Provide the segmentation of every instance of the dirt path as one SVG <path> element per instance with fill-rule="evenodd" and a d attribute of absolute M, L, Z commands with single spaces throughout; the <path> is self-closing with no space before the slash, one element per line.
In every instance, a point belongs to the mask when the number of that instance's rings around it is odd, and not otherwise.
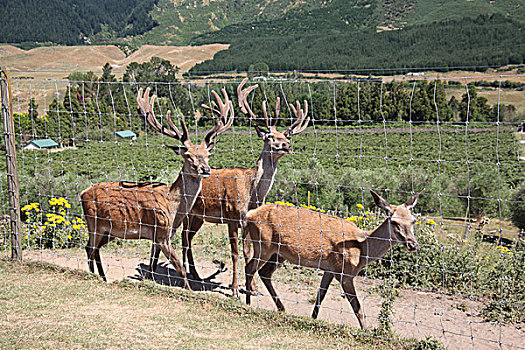
<path fill-rule="evenodd" d="M 514 326 L 496 325 L 485 322 L 478 316 L 482 303 L 434 293 L 410 290 L 401 290 L 401 295 L 395 302 L 394 331 L 404 337 L 414 337 L 420 339 L 430 336 L 439 340 L 450 349 L 525 349 L 525 330 Z M 313 306 L 311 302 L 315 298 L 317 286 L 305 284 L 284 274 L 280 268 L 274 275 L 275 279 L 274 285 L 288 312 L 309 317 Z M 102 259 L 109 281 L 120 280 L 124 278 L 140 279 L 139 271 L 148 261 L 144 250 L 114 250 L 101 252 Z M 334 281 L 321 308 L 320 318 L 334 323 L 343 323 L 358 327 L 356 318 L 342 294 L 338 284 Z M 83 249 L 69 250 L 43 251 L 25 252 L 24 260 L 47 262 L 63 266 L 88 271 Z M 356 278 L 357 292 L 363 306 L 368 328 L 376 327 L 382 300 L 373 289 L 379 282 L 363 278 Z M 210 281 L 204 289 L 211 290 L 230 298 L 232 294 L 228 286 L 231 280 L 231 269 L 221 273 L 217 266 L 201 259 L 197 262 L 201 277 L 211 276 Z M 252 298 L 252 305 L 266 310 L 276 310 L 274 304 L 260 280 L 258 286 L 263 295 Z M 176 271 L 164 264 L 158 270 L 157 283 L 177 285 Z M 192 288 L 199 289 L 203 286 L 199 283 L 192 282 Z M 229 267 L 229 260 L 226 255 L 223 260 Z"/>

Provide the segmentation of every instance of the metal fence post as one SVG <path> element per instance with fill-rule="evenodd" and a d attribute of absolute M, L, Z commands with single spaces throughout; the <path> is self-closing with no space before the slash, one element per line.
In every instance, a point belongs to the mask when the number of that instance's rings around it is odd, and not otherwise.
<path fill-rule="evenodd" d="M 1 104 L 1 112 L 3 121 L 4 137 L 6 150 L 7 176 L 7 184 L 9 199 L 10 224 L 11 230 L 11 260 L 22 260 L 21 227 L 19 189 L 17 165 L 17 159 L 12 107 L 12 99 L 8 72 L 0 66 L 0 82 Z"/>

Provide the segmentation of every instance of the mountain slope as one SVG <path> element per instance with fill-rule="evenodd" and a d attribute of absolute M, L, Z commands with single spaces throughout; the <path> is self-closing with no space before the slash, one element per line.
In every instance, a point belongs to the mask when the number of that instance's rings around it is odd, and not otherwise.
<path fill-rule="evenodd" d="M 213 34 L 213 40 L 208 36 L 198 38 L 203 42 L 216 40 L 231 44 L 230 49 L 217 53 L 213 60 L 202 63 L 192 69 L 191 73 L 198 73 L 224 71 L 246 71 L 255 63 L 264 63 L 271 71 L 285 71 L 294 69 L 319 71 L 328 70 L 340 70 L 365 72 L 369 69 L 389 69 L 392 73 L 410 69 L 438 68 L 443 69 L 459 68 L 480 69 L 494 65 L 519 64 L 525 63 L 525 42 L 521 39 L 525 33 L 525 24 L 513 20 L 502 15 L 472 17 L 423 25 L 408 26 L 402 30 L 377 32 L 368 30 L 349 30 L 344 33 L 330 32 L 317 33 L 294 31 L 287 35 L 272 36 L 266 34 L 265 30 L 254 27 L 237 28 L 238 36 L 233 35 L 225 30 L 220 32 L 228 34 L 221 37 L 219 32 Z"/>
<path fill-rule="evenodd" d="M 522 0 L 352 0 L 123 0 L 119 1 L 107 0 L 5 0 L 5 11 L 0 12 L 0 42 L 13 42 L 34 41 L 64 44 L 77 44 L 85 41 L 123 44 L 137 47 L 146 44 L 178 45 L 212 43 L 231 43 L 229 51 L 219 53 L 213 61 L 201 63 L 193 72 L 244 70 L 257 63 L 272 70 L 351 70 L 367 68 L 414 68 L 500 65 L 525 62 L 525 51 L 523 44 L 525 17 L 525 5 Z"/>
<path fill-rule="evenodd" d="M 155 23 L 149 14 L 157 0 L 37 0 L 3 0 L 0 15 L 0 42 L 9 43 L 34 42 L 48 42 L 71 45 L 83 43 L 87 37 L 93 40 L 109 37 L 121 37 L 140 34 L 150 30 L 154 27 Z"/>
<path fill-rule="evenodd" d="M 277 18 L 291 11 L 297 10 L 302 11 L 318 8 L 332 1 L 314 0 L 303 1 L 291 0 L 221 0 L 209 1 L 185 0 L 181 1 L 173 0 L 160 0 L 151 15 L 160 25 L 145 34 L 133 38 L 134 44 L 165 44 L 186 45 L 194 36 L 219 30 L 233 24 L 243 23 Z"/>

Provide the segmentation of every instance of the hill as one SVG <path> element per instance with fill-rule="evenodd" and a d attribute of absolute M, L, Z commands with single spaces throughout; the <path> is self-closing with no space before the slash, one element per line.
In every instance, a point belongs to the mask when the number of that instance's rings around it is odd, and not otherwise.
<path fill-rule="evenodd" d="M 149 13 L 158 0 L 122 0 L 116 1 L 106 0 L 6 0 L 2 2 L 2 10 L 0 14 L 0 42 L 7 43 L 40 42 L 48 42 L 60 44 L 72 45 L 104 40 L 110 37 L 121 37 L 138 35 L 150 30 L 156 25 Z"/>
<path fill-rule="evenodd" d="M 225 71 L 287 71 L 295 69 L 320 72 L 328 70 L 336 70 L 349 73 L 378 74 L 371 69 L 380 70 L 379 74 L 388 74 L 404 72 L 416 69 L 450 70 L 460 68 L 473 70 L 484 69 L 491 66 L 499 66 L 525 63 L 525 43 L 515 40 L 525 34 L 525 24 L 499 14 L 489 16 L 481 15 L 475 18 L 464 18 L 421 25 L 408 26 L 400 30 L 378 32 L 359 28 L 359 23 L 332 20 L 335 12 L 327 13 L 326 17 L 317 16 L 318 20 L 310 27 L 306 28 L 285 19 L 266 22 L 257 25 L 231 26 L 220 31 L 196 38 L 193 42 L 201 44 L 212 42 L 231 43 L 230 49 L 217 54 L 213 60 L 204 62 L 193 68 L 191 72 L 197 74 Z M 328 31 L 316 31 L 316 27 L 326 27 Z M 366 13 L 368 9 L 363 9 L 361 14 Z M 374 21 L 370 13 L 369 20 Z M 350 28 L 344 31 L 344 25 Z"/>
<path fill-rule="evenodd" d="M 476 69 L 509 64 L 521 64 L 525 62 L 525 47 L 516 38 L 523 37 L 525 22 L 525 4 L 520 0 L 493 1 L 485 0 L 451 0 L 447 1 L 421 0 L 310 0 L 306 1 L 286 0 L 254 0 L 238 1 L 216 0 L 125 0 L 116 5 L 108 0 L 48 0 L 38 7 L 35 0 L 7 1 L 6 11 L 0 13 L 0 19 L 8 25 L 0 29 L 0 42 L 22 43 L 29 41 L 49 42 L 72 45 L 80 42 L 111 43 L 130 47 L 128 54 L 142 45 L 178 45 L 220 43 L 232 44 L 229 50 L 193 69 L 192 73 L 201 74 L 208 71 L 248 70 L 253 64 L 261 70 L 331 70 L 360 71 L 365 68 L 388 69 L 393 68 L 410 69 L 465 67 Z"/>

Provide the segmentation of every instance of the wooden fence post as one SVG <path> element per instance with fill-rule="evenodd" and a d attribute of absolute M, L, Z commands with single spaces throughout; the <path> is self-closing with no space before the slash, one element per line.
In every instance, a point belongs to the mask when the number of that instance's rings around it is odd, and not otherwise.
<path fill-rule="evenodd" d="M 10 227 L 11 229 L 11 260 L 22 260 L 21 227 L 20 211 L 19 190 L 15 137 L 12 108 L 12 99 L 8 72 L 0 66 L 0 82 L 1 112 L 3 121 L 4 137 L 6 150 L 7 176 L 7 184 L 9 199 Z"/>

